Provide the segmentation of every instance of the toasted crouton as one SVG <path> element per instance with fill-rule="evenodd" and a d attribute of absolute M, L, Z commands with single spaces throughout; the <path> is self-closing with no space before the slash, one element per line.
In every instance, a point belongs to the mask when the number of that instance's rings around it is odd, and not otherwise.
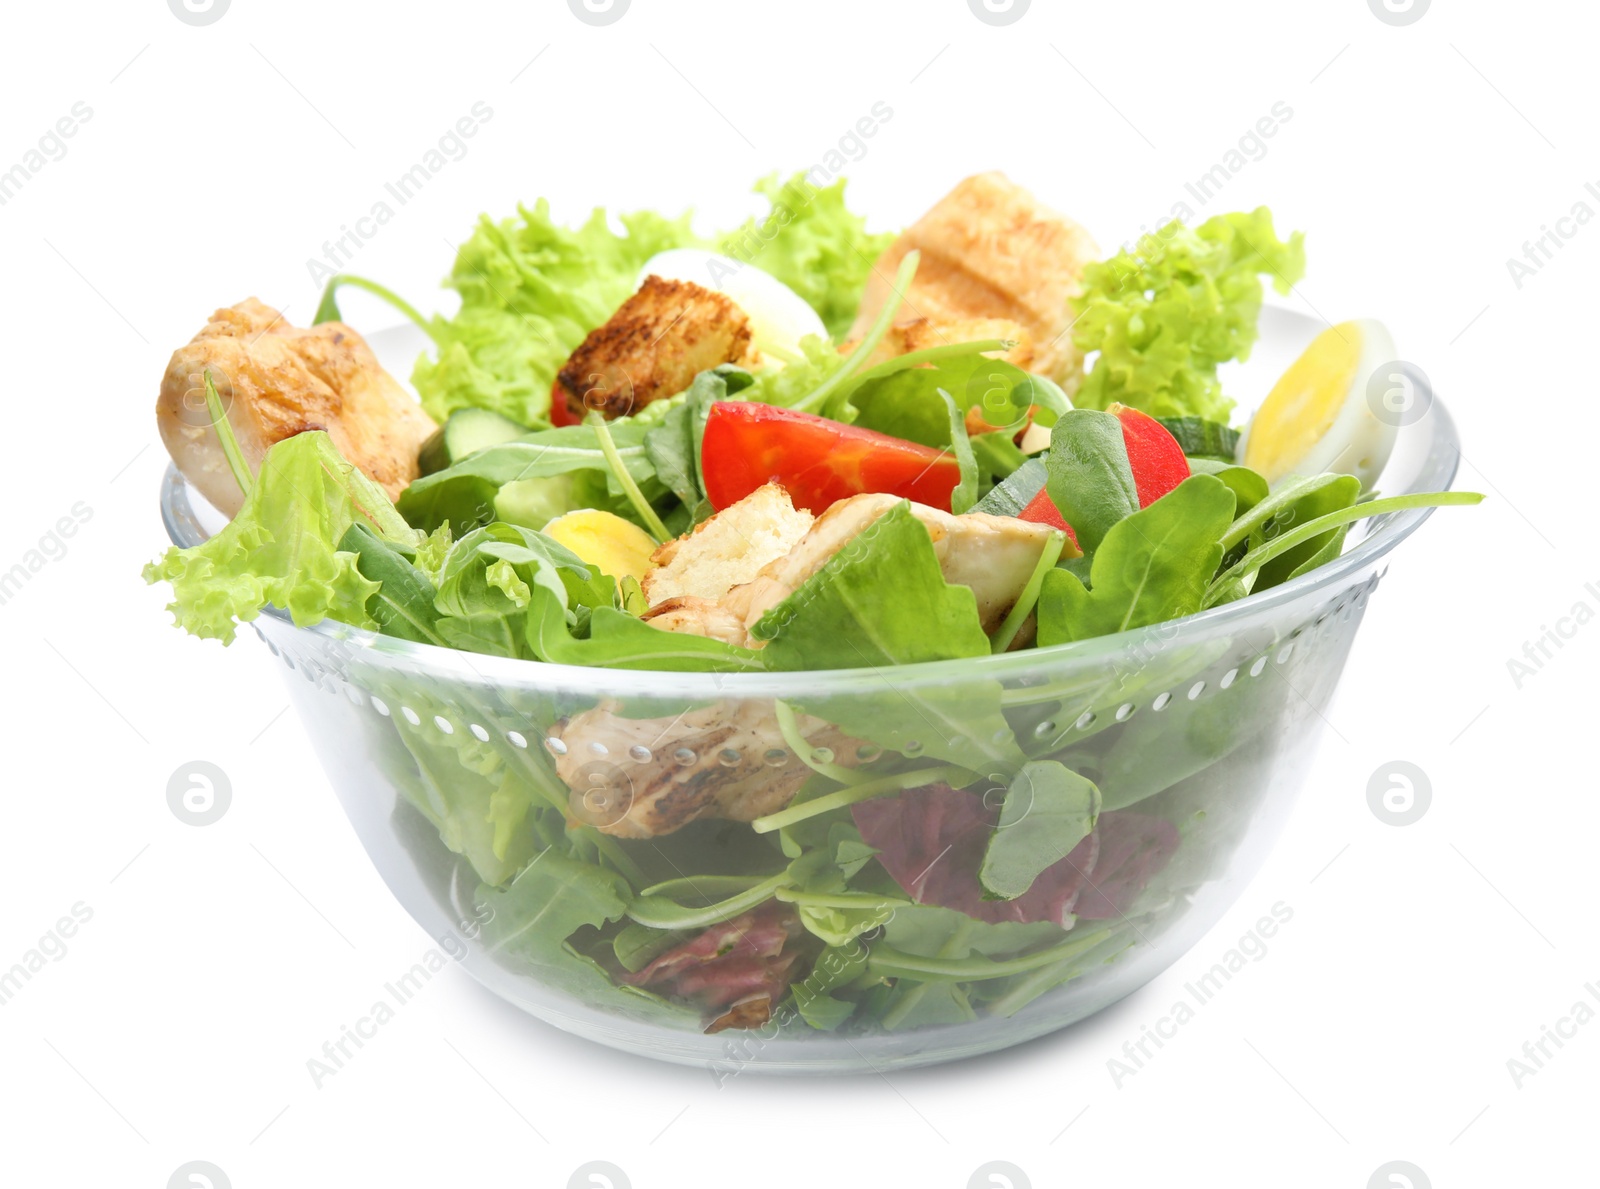
<path fill-rule="evenodd" d="M 910 316 L 895 323 L 863 366 L 872 366 L 906 354 L 945 345 L 996 339 L 1013 341 L 1015 345 L 1007 351 L 990 353 L 1024 370 L 1033 370 L 1036 352 L 1032 333 L 1020 323 L 1004 319 L 974 319 L 945 323 L 936 323 L 925 317 Z M 851 339 L 839 347 L 840 354 L 848 355 L 859 343 L 859 339 Z"/>
<path fill-rule="evenodd" d="M 785 488 L 769 483 L 695 527 L 690 533 L 661 545 L 652 556 L 653 566 L 641 579 L 642 590 L 653 608 L 670 600 L 691 599 L 715 602 L 735 586 L 753 580 L 766 564 L 786 554 L 809 531 L 814 519 L 810 512 L 794 507 Z"/>
<path fill-rule="evenodd" d="M 573 413 L 580 415 L 594 408 L 610 419 L 636 411 L 651 402 L 684 391 L 698 373 L 722 364 L 744 360 L 750 351 L 751 331 L 746 313 L 723 294 L 686 281 L 668 281 L 652 274 L 606 323 L 592 331 L 559 371 L 558 380 Z"/>
<path fill-rule="evenodd" d="M 1072 319 L 1068 300 L 1079 292 L 1083 268 L 1100 254 L 1086 230 L 1037 202 L 1032 195 L 997 172 L 968 177 L 886 249 L 869 277 L 852 337 L 864 335 L 891 294 L 890 283 L 907 251 L 920 250 L 922 259 L 903 306 L 905 316 L 944 326 L 979 319 L 1001 319 L 1019 323 L 1032 334 L 1035 353 L 1032 370 L 1067 383 L 1081 366 L 1081 359 L 1067 332 Z"/>

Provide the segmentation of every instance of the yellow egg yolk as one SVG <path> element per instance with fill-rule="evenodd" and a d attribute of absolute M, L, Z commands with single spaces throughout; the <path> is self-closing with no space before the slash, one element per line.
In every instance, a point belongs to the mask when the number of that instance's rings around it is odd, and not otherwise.
<path fill-rule="evenodd" d="M 655 541 L 638 526 L 610 512 L 583 508 L 558 517 L 545 525 L 544 533 L 605 574 L 619 580 L 625 577 L 641 578 L 650 566 L 650 559 L 657 546 Z"/>
<path fill-rule="evenodd" d="M 1292 472 L 1329 431 L 1345 405 L 1362 354 L 1363 336 L 1359 324 L 1346 322 L 1323 331 L 1281 376 L 1252 420 L 1243 463 L 1272 483 Z"/>

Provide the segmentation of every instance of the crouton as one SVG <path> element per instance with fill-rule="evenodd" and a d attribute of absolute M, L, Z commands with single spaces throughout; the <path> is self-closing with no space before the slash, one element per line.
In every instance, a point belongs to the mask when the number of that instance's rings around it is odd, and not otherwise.
<path fill-rule="evenodd" d="M 725 295 L 687 281 L 668 281 L 652 274 L 608 321 L 590 333 L 558 372 L 558 383 L 567 396 L 569 410 L 579 416 L 593 408 L 609 419 L 635 412 L 651 402 L 685 391 L 698 373 L 722 364 L 743 361 L 750 352 L 751 331 L 747 315 Z"/>
<path fill-rule="evenodd" d="M 810 512 L 794 507 L 785 488 L 771 482 L 697 526 L 690 533 L 661 545 L 652 556 L 653 567 L 641 578 L 641 588 L 653 608 L 672 600 L 690 599 L 716 602 L 735 586 L 751 581 L 767 564 L 784 555 L 809 531 L 814 519 Z"/>
<path fill-rule="evenodd" d="M 891 281 L 907 251 L 920 250 L 923 258 L 902 306 L 905 318 L 922 318 L 937 327 L 984 319 L 1000 319 L 1018 323 L 1031 333 L 1035 351 L 1032 369 L 1068 385 L 1081 368 L 1081 357 L 1067 332 L 1073 320 L 1068 301 L 1080 291 L 1083 267 L 1100 256 L 1098 247 L 1083 228 L 1038 203 L 1033 196 L 998 173 L 984 173 L 964 180 L 884 251 L 868 280 L 852 338 L 864 335 L 891 295 Z"/>

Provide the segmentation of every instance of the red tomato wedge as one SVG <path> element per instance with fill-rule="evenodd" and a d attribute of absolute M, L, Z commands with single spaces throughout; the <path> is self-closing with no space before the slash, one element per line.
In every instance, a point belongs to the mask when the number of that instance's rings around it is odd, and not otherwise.
<path fill-rule="evenodd" d="M 862 493 L 888 493 L 948 512 L 953 491 L 960 479 L 959 464 L 951 453 L 803 412 L 752 402 L 718 402 L 711 407 L 702 443 L 702 466 L 707 496 L 715 509 L 724 509 L 771 481 L 785 487 L 795 505 L 820 514 L 838 500 Z"/>
<path fill-rule="evenodd" d="M 1121 424 L 1124 444 L 1141 508 L 1146 507 L 1176 487 L 1190 476 L 1190 467 L 1181 447 L 1171 433 L 1155 419 L 1140 411 L 1118 404 L 1113 404 L 1106 410 L 1118 418 Z"/>
<path fill-rule="evenodd" d="M 1071 526 L 1066 523 L 1057 506 L 1051 498 L 1047 488 L 1041 488 L 1035 497 L 1017 514 L 1019 519 L 1065 531 L 1076 548 L 1078 544 L 1076 535 Z"/>
<path fill-rule="evenodd" d="M 582 424 L 582 418 L 571 411 L 565 388 L 557 381 L 552 387 L 549 419 L 553 427 L 560 427 Z"/>

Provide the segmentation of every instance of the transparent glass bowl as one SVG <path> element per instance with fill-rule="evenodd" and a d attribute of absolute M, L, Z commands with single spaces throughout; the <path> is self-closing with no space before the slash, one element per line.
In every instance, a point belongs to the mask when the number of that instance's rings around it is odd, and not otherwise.
<path fill-rule="evenodd" d="M 1277 836 L 1312 757 L 1321 722 L 1387 554 L 1428 516 L 1413 510 L 1366 523 L 1337 562 L 1264 594 L 1147 630 L 1072 645 L 899 669 L 751 675 L 668 674 L 565 667 L 487 657 L 410 643 L 331 623 L 305 630 L 270 612 L 253 626 L 279 660 L 304 726 L 367 853 L 404 908 L 490 989 L 549 1023 L 616 1048 L 709 1068 L 723 1078 L 742 1071 L 833 1072 L 929 1065 L 1014 1045 L 1085 1018 L 1143 985 L 1188 950 L 1240 895 Z M 785 791 L 812 774 L 778 730 L 779 707 L 793 709 L 813 762 L 894 771 L 951 760 L 1012 771 L 1020 759 L 1057 759 L 1097 784 L 1104 800 L 1099 824 L 1030 912 L 1062 923 L 991 924 L 1009 902 L 977 901 L 971 870 L 1000 807 L 994 793 L 912 789 L 762 835 L 745 822 L 701 820 L 656 839 L 617 838 L 583 826 L 574 837 L 588 864 L 565 861 L 563 810 L 610 827 L 641 797 L 694 795 L 764 782 Z M 1455 427 L 1439 402 L 1406 433 L 1381 482 L 1385 494 L 1447 489 L 1458 461 Z M 168 535 L 183 547 L 205 539 L 207 511 L 174 470 L 161 490 Z M 820 851 L 848 883 L 833 894 L 801 879 L 749 914 L 784 878 L 783 842 Z M 1284 311 L 1268 310 L 1264 328 L 1303 343 L 1318 327 Z M 913 904 L 913 895 L 960 905 L 989 919 L 967 926 L 961 913 Z M 832 946 L 794 919 L 802 912 Z"/>

